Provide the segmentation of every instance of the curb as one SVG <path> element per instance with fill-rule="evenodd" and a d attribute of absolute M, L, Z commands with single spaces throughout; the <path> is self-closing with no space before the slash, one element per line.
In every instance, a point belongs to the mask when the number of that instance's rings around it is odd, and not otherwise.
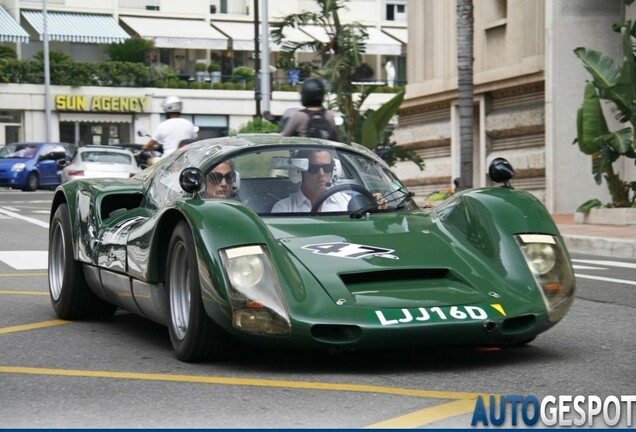
<path fill-rule="evenodd" d="M 636 259 L 636 241 L 623 239 L 612 239 L 601 237 L 586 236 L 562 233 L 562 236 L 569 251 L 572 252 L 601 255 L 611 257 Z"/>

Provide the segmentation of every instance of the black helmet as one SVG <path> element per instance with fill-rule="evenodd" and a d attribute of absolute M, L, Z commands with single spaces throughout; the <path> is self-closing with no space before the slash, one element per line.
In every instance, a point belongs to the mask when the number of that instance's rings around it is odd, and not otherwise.
<path fill-rule="evenodd" d="M 301 102 L 303 106 L 311 106 L 313 107 L 322 105 L 325 93 L 325 89 L 323 84 L 321 80 L 317 78 L 309 78 L 304 80 L 300 90 L 301 96 Z"/>

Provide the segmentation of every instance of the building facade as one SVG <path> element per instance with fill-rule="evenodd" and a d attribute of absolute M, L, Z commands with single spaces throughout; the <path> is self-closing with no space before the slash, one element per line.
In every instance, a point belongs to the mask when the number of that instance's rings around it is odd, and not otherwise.
<path fill-rule="evenodd" d="M 0 0 L 0 44 L 16 51 L 19 59 L 30 59 L 44 50 L 44 5 L 46 10 L 49 52 L 60 52 L 79 62 L 100 62 L 108 60 L 104 47 L 134 37 L 151 40 L 155 48 L 153 63 L 171 66 L 183 81 L 197 79 L 197 64 L 219 64 L 223 76 L 228 77 L 237 66 L 254 67 L 257 54 L 255 40 L 257 32 L 254 24 L 258 7 L 261 20 L 266 9 L 270 26 L 283 16 L 308 10 L 316 10 L 316 2 L 309 0 L 114 0 L 47 0 L 46 4 L 41 0 Z M 147 141 L 137 136 L 139 131 L 152 131 L 163 118 L 161 104 L 167 95 L 176 95 L 184 100 L 184 115 L 200 127 L 200 137 L 224 136 L 251 120 L 257 111 L 254 90 L 208 90 L 152 88 L 74 87 L 51 86 L 47 100 L 43 85 L 0 84 L 0 145 L 16 141 L 45 139 L 46 105 L 51 107 L 51 138 L 55 140 L 83 143 L 111 144 Z M 406 56 L 407 36 L 406 0 L 351 0 L 340 18 L 346 21 L 357 21 L 367 26 L 369 37 L 364 61 L 372 72 L 369 81 L 386 81 L 385 63 L 389 60 L 396 66 L 397 83 L 403 83 L 406 76 Z M 289 108 L 299 106 L 299 95 L 294 91 L 282 91 L 281 84 L 289 82 L 287 71 L 273 68 L 282 49 L 268 40 L 270 69 L 273 81 L 269 112 L 279 117 Z M 298 41 L 325 38 L 319 29 L 306 26 L 289 32 L 288 38 Z M 390 98 L 391 94 L 380 94 L 367 101 L 366 107 L 376 107 Z M 304 52 L 297 59 L 320 61 L 313 52 Z M 206 73 L 206 80 L 215 79 Z"/>
<path fill-rule="evenodd" d="M 576 113 L 583 100 L 583 88 L 589 75 L 572 50 L 580 46 L 589 47 L 611 55 L 620 63 L 622 54 L 618 34 L 612 31 L 612 24 L 636 19 L 636 6 L 622 0 L 474 0 L 474 186 L 487 186 L 487 163 L 495 157 L 506 157 L 517 171 L 512 186 L 532 192 L 554 213 L 572 212 L 583 202 L 594 197 L 609 202 L 606 184 L 599 186 L 593 181 L 590 157 L 581 153 L 573 142 L 576 137 Z M 459 139 L 457 98 L 456 3 L 443 0 L 413 0 L 408 2 L 409 37 L 406 97 L 399 114 L 399 125 L 395 134 L 398 144 L 415 150 L 426 161 L 425 171 L 420 171 L 413 163 L 401 162 L 396 171 L 421 200 L 434 191 L 446 190 L 459 175 Z M 633 165 L 620 163 L 617 167 L 628 181 L 636 179 Z"/>

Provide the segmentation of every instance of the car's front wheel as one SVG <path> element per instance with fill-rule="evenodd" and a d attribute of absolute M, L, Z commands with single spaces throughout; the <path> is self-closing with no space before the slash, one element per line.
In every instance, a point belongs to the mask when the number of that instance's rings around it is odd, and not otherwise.
<path fill-rule="evenodd" d="M 110 318 L 115 312 L 117 307 L 100 299 L 90 289 L 86 281 L 81 264 L 74 259 L 71 232 L 71 225 L 67 204 L 61 204 L 55 212 L 51 222 L 49 234 L 48 270 L 49 290 L 54 309 L 58 317 L 62 319 L 78 319 L 82 318 L 97 319 Z"/>
<path fill-rule="evenodd" d="M 219 359 L 227 355 L 230 345 L 229 336 L 206 314 L 201 295 L 199 273 L 194 240 L 188 224 L 183 221 L 178 223 L 171 237 L 168 250 L 166 273 L 166 288 L 168 293 L 170 313 L 168 324 L 171 343 L 178 359 L 185 361 L 195 361 Z"/>
<path fill-rule="evenodd" d="M 35 172 L 30 172 L 27 178 L 26 183 L 23 189 L 26 191 L 34 191 L 38 189 L 39 185 L 39 178 L 37 173 Z"/>

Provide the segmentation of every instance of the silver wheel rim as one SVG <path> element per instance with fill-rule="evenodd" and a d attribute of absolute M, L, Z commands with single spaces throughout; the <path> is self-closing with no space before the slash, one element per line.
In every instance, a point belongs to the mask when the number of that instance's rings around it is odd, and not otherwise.
<path fill-rule="evenodd" d="M 60 222 L 56 221 L 53 227 L 51 242 L 49 250 L 48 265 L 49 287 L 51 295 L 54 301 L 58 301 L 61 296 L 65 263 L 65 242 L 64 233 Z"/>
<path fill-rule="evenodd" d="M 188 329 L 191 299 L 189 287 L 190 285 L 190 271 L 188 263 L 186 246 L 181 240 L 174 245 L 169 266 L 169 288 L 171 319 L 172 326 L 175 336 L 180 340 L 184 339 Z"/>

